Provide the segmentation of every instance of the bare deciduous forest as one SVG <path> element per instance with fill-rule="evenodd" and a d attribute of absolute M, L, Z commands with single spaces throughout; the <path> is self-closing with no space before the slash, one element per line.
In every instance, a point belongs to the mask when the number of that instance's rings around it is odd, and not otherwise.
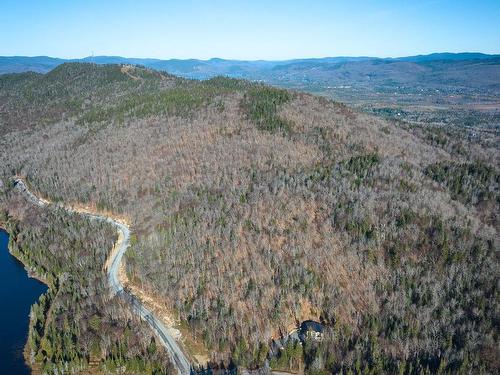
<path fill-rule="evenodd" d="M 77 214 L 71 215 L 62 210 L 43 209 L 35 206 L 17 191 L 7 188 L 0 197 L 2 207 L 0 223 L 5 223 L 11 237 L 9 247 L 12 254 L 22 261 L 31 272 L 39 277 L 49 286 L 49 290 L 31 308 L 28 339 L 25 350 L 28 362 L 41 372 L 51 374 L 83 371 L 89 368 L 95 370 L 101 367 L 105 372 L 113 373 L 122 368 L 132 373 L 164 373 L 171 370 L 167 354 L 153 336 L 148 325 L 131 312 L 126 303 L 118 297 L 111 297 L 103 270 L 103 264 L 116 237 L 116 232 L 110 225 L 82 218 Z"/>
<path fill-rule="evenodd" d="M 47 212 L 29 207 L 11 189 L 10 177 L 22 175 L 33 189 L 54 201 L 78 202 L 128 217 L 135 237 L 125 257 L 128 280 L 159 300 L 209 352 L 212 362 L 231 361 L 244 368 L 258 368 L 268 359 L 274 369 L 295 370 L 298 366 L 311 374 L 342 373 L 496 373 L 500 370 L 499 351 L 499 155 L 498 144 L 467 138 L 459 132 L 375 117 L 323 98 L 234 79 L 187 80 L 137 66 L 65 63 L 47 74 L 27 73 L 0 75 L 1 172 L 2 186 L 1 212 L 12 236 L 12 251 L 47 280 L 51 290 L 34 306 L 28 346 L 34 360 L 47 366 L 85 368 L 91 359 L 109 368 L 134 360 L 128 371 L 168 371 L 165 353 L 152 342 L 151 333 L 117 300 L 107 301 L 102 265 L 116 235 L 110 228 L 59 212 Z M 276 358 L 266 358 L 269 343 L 308 318 L 325 323 L 324 340 L 285 350 Z"/>

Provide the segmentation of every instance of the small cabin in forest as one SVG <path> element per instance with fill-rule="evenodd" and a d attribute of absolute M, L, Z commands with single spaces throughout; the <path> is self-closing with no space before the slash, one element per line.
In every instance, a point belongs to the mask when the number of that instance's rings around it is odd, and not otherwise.
<path fill-rule="evenodd" d="M 322 324 L 318 322 L 310 320 L 306 320 L 308 321 L 303 321 L 300 326 L 299 332 L 299 336 L 302 341 L 306 340 L 308 338 L 320 341 L 323 337 L 323 328 L 324 328 Z"/>

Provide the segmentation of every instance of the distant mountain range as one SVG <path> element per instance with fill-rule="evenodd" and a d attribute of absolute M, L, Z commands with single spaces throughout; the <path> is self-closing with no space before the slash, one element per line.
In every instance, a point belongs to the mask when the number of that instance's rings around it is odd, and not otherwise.
<path fill-rule="evenodd" d="M 220 75 L 253 79 L 265 79 L 268 75 L 290 70 L 298 71 L 318 68 L 330 70 L 354 63 L 354 66 L 364 63 L 364 65 L 391 64 L 414 63 L 419 64 L 433 62 L 440 62 L 489 61 L 497 64 L 500 60 L 500 55 L 491 55 L 479 53 L 436 53 L 432 54 L 395 58 L 359 57 L 334 57 L 298 59 L 277 61 L 257 60 L 252 61 L 242 60 L 230 60 L 215 58 L 209 60 L 187 59 L 171 59 L 167 60 L 144 58 L 128 58 L 117 56 L 96 56 L 79 59 L 63 59 L 44 56 L 28 57 L 20 56 L 0 57 L 0 74 L 31 71 L 41 73 L 46 73 L 64 62 L 93 62 L 99 64 L 125 64 L 142 65 L 152 69 L 166 71 L 172 74 L 191 78 L 202 79 Z"/>
<path fill-rule="evenodd" d="M 214 58 L 209 60 L 188 59 L 184 60 L 176 59 L 164 60 L 156 59 L 126 58 L 118 56 L 96 56 L 69 60 L 47 57 L 0 57 L 0 73 L 17 73 L 31 71 L 38 73 L 45 73 L 64 63 L 73 62 L 91 62 L 97 64 L 123 64 L 138 65 L 190 79 L 207 79 L 217 76 L 225 76 L 262 82 L 280 87 L 303 91 L 327 97 L 369 111 L 397 117 L 403 109 L 407 118 L 419 121 L 460 124 L 499 124 L 500 114 L 500 56 L 477 53 L 433 53 L 435 54 L 393 58 L 359 57 L 337 57 L 311 58 L 276 61 L 257 60 L 251 61 Z M 435 111 L 441 111 L 438 116 Z"/>

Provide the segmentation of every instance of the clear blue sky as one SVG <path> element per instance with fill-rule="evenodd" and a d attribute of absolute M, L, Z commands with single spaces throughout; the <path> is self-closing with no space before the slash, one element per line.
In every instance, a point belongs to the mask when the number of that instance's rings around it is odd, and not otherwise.
<path fill-rule="evenodd" d="M 279 59 L 349 55 L 390 56 L 402 56 L 435 52 L 449 52 L 470 51 L 492 53 L 500 53 L 500 0 L 305 0 L 200 1 L 138 0 L 0 0 L 0 55 L 47 55 L 56 57 L 73 58 L 95 55 L 117 55 L 129 57 L 183 58 Z"/>

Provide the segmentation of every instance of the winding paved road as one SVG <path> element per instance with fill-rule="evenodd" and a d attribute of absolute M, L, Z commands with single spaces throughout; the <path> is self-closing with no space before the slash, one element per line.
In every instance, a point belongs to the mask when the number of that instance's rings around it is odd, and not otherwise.
<path fill-rule="evenodd" d="M 123 256 L 129 245 L 130 235 L 130 230 L 128 226 L 110 217 L 89 213 L 79 211 L 63 205 L 57 205 L 68 212 L 81 214 L 95 220 L 104 221 L 108 222 L 116 228 L 122 237 L 119 248 L 111 253 L 107 263 L 110 265 L 107 271 L 107 277 L 112 293 L 118 294 L 127 300 L 131 304 L 133 311 L 139 315 L 143 320 L 147 321 L 157 336 L 165 347 L 178 370 L 181 375 L 188 375 L 192 372 L 192 368 L 188 360 L 176 342 L 169 333 L 167 329 L 161 321 L 149 310 L 144 306 L 140 300 L 124 288 L 118 277 L 118 273 Z M 14 181 L 15 185 L 20 191 L 24 192 L 30 201 L 34 204 L 41 207 L 52 205 L 53 204 L 38 197 L 29 190 L 23 180 L 17 177 Z"/>

